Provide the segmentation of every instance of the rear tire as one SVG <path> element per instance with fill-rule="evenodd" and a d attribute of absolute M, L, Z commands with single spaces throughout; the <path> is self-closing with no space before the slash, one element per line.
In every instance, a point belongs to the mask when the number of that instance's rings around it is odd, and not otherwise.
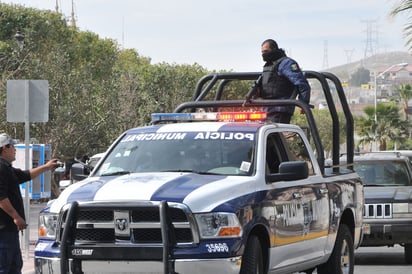
<path fill-rule="evenodd" d="M 354 270 L 354 248 L 353 239 L 349 229 L 345 224 L 341 224 L 338 233 L 333 251 L 326 263 L 321 265 L 317 267 L 317 274 L 330 274 L 332 273 L 337 274 L 353 274 Z"/>
<path fill-rule="evenodd" d="M 405 262 L 408 264 L 412 264 L 412 244 L 405 244 L 404 249 L 404 254 Z"/>
<path fill-rule="evenodd" d="M 263 266 L 263 262 L 262 249 L 260 241 L 258 237 L 254 235 L 251 235 L 248 240 L 245 249 L 245 251 L 242 257 L 242 263 L 241 267 L 240 274 L 264 274 Z"/>

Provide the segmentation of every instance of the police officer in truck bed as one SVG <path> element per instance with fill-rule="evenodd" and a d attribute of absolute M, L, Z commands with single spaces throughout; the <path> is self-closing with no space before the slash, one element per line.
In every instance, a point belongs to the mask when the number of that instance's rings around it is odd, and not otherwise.
<path fill-rule="evenodd" d="M 279 47 L 275 40 L 271 39 L 266 39 L 261 45 L 262 58 L 265 63 L 263 70 L 261 84 L 260 82 L 259 97 L 266 99 L 294 99 L 297 95 L 299 100 L 309 104 L 311 87 L 300 69 L 298 63 L 294 60 L 286 56 L 285 51 Z M 289 123 L 294 111 L 294 106 L 275 106 L 267 108 L 268 115 L 268 119 L 277 123 Z"/>

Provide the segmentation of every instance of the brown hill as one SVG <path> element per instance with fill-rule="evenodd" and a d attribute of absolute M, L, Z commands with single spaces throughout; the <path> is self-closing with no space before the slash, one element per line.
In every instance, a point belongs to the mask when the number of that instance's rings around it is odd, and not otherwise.
<path fill-rule="evenodd" d="M 364 67 L 370 71 L 374 71 L 392 66 L 392 65 L 402 63 L 407 63 L 412 65 L 412 56 L 409 52 L 405 52 L 395 51 L 397 52 L 392 52 L 377 54 L 367 58 L 357 61 L 343 65 L 327 69 L 325 71 L 331 72 L 337 75 L 341 80 L 345 80 L 349 78 L 348 75 L 352 74 L 360 67 Z"/>

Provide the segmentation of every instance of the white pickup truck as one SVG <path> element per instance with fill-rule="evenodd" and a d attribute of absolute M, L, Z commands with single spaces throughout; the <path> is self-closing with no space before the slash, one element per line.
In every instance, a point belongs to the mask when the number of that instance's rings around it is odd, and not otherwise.
<path fill-rule="evenodd" d="M 213 100 L 205 101 L 207 89 L 198 88 L 193 101 L 180 105 L 174 113 L 152 114 L 152 125 L 128 130 L 116 140 L 88 178 L 68 187 L 40 213 L 38 241 L 35 248 L 36 273 L 158 273 L 170 274 L 239 273 L 244 274 L 310 272 L 317 268 L 317 274 L 354 273 L 354 249 L 359 246 L 362 236 L 363 187 L 360 178 L 350 167 L 353 156 L 353 122 L 345 101 L 341 104 L 348 119 L 348 168 L 325 171 L 322 145 L 311 111 L 308 106 L 296 100 L 238 100 L 224 101 L 218 96 Z M 304 131 L 296 125 L 265 122 L 266 113 L 255 110 L 259 107 L 278 104 L 298 105 L 306 114 L 315 146 L 313 150 Z M 315 77 L 320 80 L 329 99 L 329 109 L 336 114 L 327 79 L 332 79 L 337 85 L 339 96 L 346 100 L 337 79 L 328 74 L 306 72 L 307 77 Z M 226 73 L 207 76 L 199 82 L 200 87 L 207 82 L 257 78 L 259 73 Z M 339 160 L 339 142 L 334 142 L 334 166 Z M 339 122 L 334 122 L 333 140 L 339 137 Z"/>

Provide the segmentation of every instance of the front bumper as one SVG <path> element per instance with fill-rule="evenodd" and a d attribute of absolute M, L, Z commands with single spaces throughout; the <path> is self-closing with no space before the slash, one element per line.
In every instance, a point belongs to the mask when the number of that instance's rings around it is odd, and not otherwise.
<path fill-rule="evenodd" d="M 384 221 L 382 219 L 378 220 L 364 220 L 363 227 L 363 238 L 361 246 L 391 246 L 397 244 L 412 244 L 412 220 L 398 220 L 390 219 Z"/>
<path fill-rule="evenodd" d="M 233 258 L 210 259 L 181 259 L 175 260 L 175 272 L 182 274 L 201 274 L 208 273 L 231 274 L 238 274 L 240 271 L 241 257 L 231 257 Z M 91 273 L 140 273 L 163 274 L 163 262 L 139 261 L 85 261 L 80 262 L 84 274 Z M 35 266 L 36 274 L 56 274 L 60 273 L 60 258 L 35 257 Z"/>

